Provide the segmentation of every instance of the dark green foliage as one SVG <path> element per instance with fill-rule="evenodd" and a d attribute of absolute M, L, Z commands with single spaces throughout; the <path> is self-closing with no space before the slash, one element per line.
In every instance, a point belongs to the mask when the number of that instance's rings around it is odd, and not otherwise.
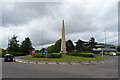
<path fill-rule="evenodd" d="M 61 53 L 46 53 L 48 54 L 43 53 L 41 54 L 33 54 L 32 56 L 35 58 L 46 58 L 46 54 L 47 56 L 47 58 L 60 58 L 61 57 Z"/>
<path fill-rule="evenodd" d="M 61 49 L 61 39 L 60 39 L 57 41 L 56 42 L 54 46 L 54 51 L 55 53 L 59 53 Z"/>
<path fill-rule="evenodd" d="M 116 53 L 117 56 L 120 56 L 120 53 Z"/>
<path fill-rule="evenodd" d="M 117 49 L 118 52 L 120 52 L 120 46 L 118 46 Z"/>
<path fill-rule="evenodd" d="M 62 56 L 61 53 L 51 53 L 51 58 L 60 58 Z"/>
<path fill-rule="evenodd" d="M 83 46 L 83 51 L 86 52 L 90 52 L 91 50 L 91 48 L 87 46 Z"/>
<path fill-rule="evenodd" d="M 96 42 L 95 43 L 95 38 L 93 37 L 91 37 L 89 41 L 89 47 L 91 48 L 91 52 L 95 46 Z"/>
<path fill-rule="evenodd" d="M 55 52 L 55 48 L 54 50 L 55 46 L 53 45 L 50 46 L 45 49 L 49 51 L 49 53 L 54 53 Z"/>
<path fill-rule="evenodd" d="M 73 52 L 74 50 L 74 46 L 72 41 L 70 40 L 69 39 L 66 43 L 66 50 L 69 52 Z"/>
<path fill-rule="evenodd" d="M 7 50 L 2 50 L 2 58 L 6 53 L 7 55 Z"/>
<path fill-rule="evenodd" d="M 61 39 L 60 39 L 58 40 L 57 40 L 55 44 L 50 46 L 46 48 L 42 48 L 40 51 L 42 54 L 46 49 L 47 51 L 48 49 L 49 53 L 59 53 L 61 49 Z"/>
<path fill-rule="evenodd" d="M 18 42 L 20 41 L 17 40 L 17 36 L 13 35 L 13 37 L 9 40 L 8 49 L 7 47 L 8 52 L 19 52 L 19 46 Z"/>
<path fill-rule="evenodd" d="M 76 43 L 76 45 L 75 49 L 80 52 L 83 52 L 83 46 L 84 42 L 82 40 L 78 40 Z"/>
<path fill-rule="evenodd" d="M 20 41 L 17 41 L 17 36 L 13 35 L 13 36 L 9 41 L 8 48 L 7 49 L 7 53 L 12 54 L 15 56 L 20 56 L 29 54 L 32 49 L 33 49 L 32 44 L 29 38 L 30 37 L 25 38 L 25 39 L 21 44 L 20 46 L 18 43 Z"/>
<path fill-rule="evenodd" d="M 68 55 L 73 56 L 86 57 L 90 57 L 90 58 L 94 57 L 94 55 L 90 53 L 83 53 L 75 52 L 71 52 L 73 53 L 68 53 Z"/>
<path fill-rule="evenodd" d="M 40 53 L 42 54 L 33 54 L 32 56 L 35 58 L 46 58 L 46 54 L 44 53 Z M 51 56 L 51 54 L 47 54 L 47 58 L 50 58 Z"/>
<path fill-rule="evenodd" d="M 26 54 L 27 53 L 19 52 L 9 52 L 9 54 L 13 54 L 15 56 L 25 56 Z"/>
<path fill-rule="evenodd" d="M 21 47 L 20 48 L 21 52 L 28 54 L 30 53 L 30 51 L 34 49 L 32 46 L 32 44 L 28 36 L 26 39 L 25 37 L 25 40 L 21 43 Z"/>
<path fill-rule="evenodd" d="M 40 51 L 40 53 L 44 53 L 45 52 L 45 48 L 42 48 Z"/>

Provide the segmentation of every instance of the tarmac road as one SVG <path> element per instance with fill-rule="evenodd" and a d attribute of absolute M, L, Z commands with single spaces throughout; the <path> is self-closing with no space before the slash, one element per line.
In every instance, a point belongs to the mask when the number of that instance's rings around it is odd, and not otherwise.
<path fill-rule="evenodd" d="M 94 65 L 84 65 L 80 64 L 72 65 L 63 64 L 61 65 L 57 64 L 51 65 L 53 64 L 27 64 L 23 63 L 9 62 L 3 62 L 2 65 L 2 77 L 5 78 L 118 78 L 118 57 L 116 56 L 108 56 L 110 59 L 111 60 L 107 62 Z"/>

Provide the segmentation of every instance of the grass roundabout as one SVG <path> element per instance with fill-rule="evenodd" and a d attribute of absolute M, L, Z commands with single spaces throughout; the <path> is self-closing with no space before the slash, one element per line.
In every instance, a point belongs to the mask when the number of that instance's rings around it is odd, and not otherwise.
<path fill-rule="evenodd" d="M 32 56 L 26 56 L 28 57 L 23 57 L 20 59 L 27 60 L 40 61 L 47 61 L 45 60 L 50 61 L 63 61 L 67 62 L 78 61 L 93 61 L 106 60 L 107 58 L 106 57 L 102 57 L 96 56 L 92 58 L 85 57 L 71 56 L 63 56 L 60 58 L 46 58 L 48 59 L 44 58 L 35 58 Z"/>

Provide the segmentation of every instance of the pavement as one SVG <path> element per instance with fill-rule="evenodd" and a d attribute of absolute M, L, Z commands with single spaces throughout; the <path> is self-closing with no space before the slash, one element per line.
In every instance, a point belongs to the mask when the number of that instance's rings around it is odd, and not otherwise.
<path fill-rule="evenodd" d="M 95 65 L 89 65 L 77 64 L 73 65 L 65 64 L 64 65 L 58 64 L 50 65 L 52 64 L 46 64 L 42 65 L 44 64 L 29 63 L 25 64 L 27 63 L 11 62 L 2 62 L 2 77 L 5 78 L 118 78 L 118 57 L 116 56 L 106 56 L 110 59 L 104 63 L 102 63 L 102 62 Z"/>

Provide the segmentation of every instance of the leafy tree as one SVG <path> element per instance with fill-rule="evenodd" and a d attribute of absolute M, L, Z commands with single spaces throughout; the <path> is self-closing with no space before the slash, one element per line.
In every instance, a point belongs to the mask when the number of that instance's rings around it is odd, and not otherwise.
<path fill-rule="evenodd" d="M 21 46 L 21 51 L 27 54 L 29 54 L 31 50 L 35 49 L 32 47 L 31 39 L 30 41 L 29 37 L 27 37 L 27 39 L 26 37 L 24 41 L 22 41 Z"/>
<path fill-rule="evenodd" d="M 70 40 L 69 39 L 66 43 L 66 48 L 68 52 L 73 52 L 74 50 L 74 46 L 72 41 Z"/>
<path fill-rule="evenodd" d="M 59 53 L 61 49 L 61 39 L 60 39 L 56 41 L 55 44 L 50 46 L 46 48 L 43 48 L 39 51 L 43 53 L 46 49 L 47 51 L 48 49 L 49 53 Z"/>
<path fill-rule="evenodd" d="M 54 53 L 55 52 L 55 48 L 54 50 L 55 46 L 53 45 L 50 46 L 45 49 L 49 51 L 49 53 Z"/>
<path fill-rule="evenodd" d="M 95 38 L 93 37 L 91 37 L 89 41 L 89 46 L 91 49 L 92 51 L 95 46 L 96 42 L 95 43 Z"/>
<path fill-rule="evenodd" d="M 86 52 L 90 52 L 91 50 L 91 48 L 87 46 L 83 46 L 83 51 Z"/>
<path fill-rule="evenodd" d="M 59 53 L 61 49 L 61 39 L 60 39 L 58 40 L 57 40 L 54 46 L 54 52 Z"/>
<path fill-rule="evenodd" d="M 8 46 L 7 50 L 8 48 L 8 52 L 19 52 L 19 46 L 18 42 L 20 41 L 17 40 L 17 36 L 13 35 L 13 36 L 9 41 Z"/>
<path fill-rule="evenodd" d="M 45 52 L 45 48 L 42 48 L 40 51 L 40 53 L 44 53 Z"/>
<path fill-rule="evenodd" d="M 118 52 L 120 52 L 120 46 L 118 46 L 117 49 Z"/>
<path fill-rule="evenodd" d="M 83 52 L 83 46 L 84 42 L 82 40 L 78 40 L 76 43 L 76 47 L 75 47 L 77 51 Z"/>

